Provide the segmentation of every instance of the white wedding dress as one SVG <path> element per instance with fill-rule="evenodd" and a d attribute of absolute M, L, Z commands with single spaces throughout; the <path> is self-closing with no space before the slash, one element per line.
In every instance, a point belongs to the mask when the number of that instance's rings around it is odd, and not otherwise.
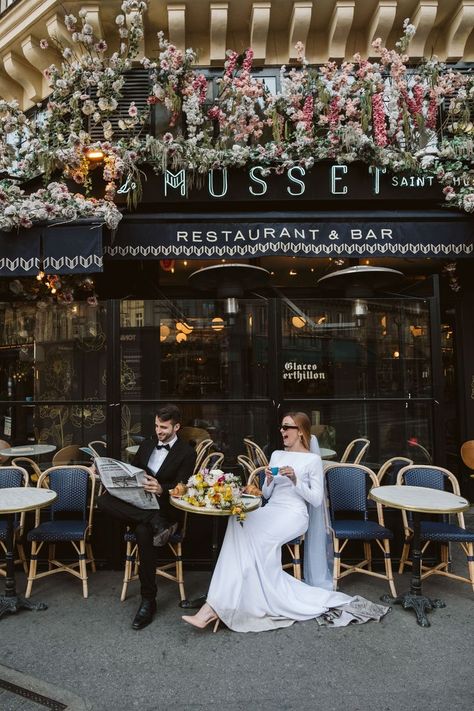
<path fill-rule="evenodd" d="M 207 602 L 230 629 L 240 632 L 260 631 L 289 626 L 294 622 L 318 618 L 319 623 L 341 626 L 354 622 L 364 622 L 370 619 L 379 619 L 390 609 L 358 597 L 351 597 L 343 593 L 312 586 L 296 579 L 282 569 L 282 545 L 305 533 L 309 524 L 308 506 L 320 507 L 324 496 L 323 474 L 321 460 L 318 454 L 276 451 L 272 455 L 269 466 L 292 466 L 297 478 L 296 486 L 285 476 L 277 475 L 269 485 L 263 487 L 264 497 L 269 499 L 267 505 L 248 514 L 242 526 L 233 516 L 229 520 L 227 530 L 211 582 Z"/>

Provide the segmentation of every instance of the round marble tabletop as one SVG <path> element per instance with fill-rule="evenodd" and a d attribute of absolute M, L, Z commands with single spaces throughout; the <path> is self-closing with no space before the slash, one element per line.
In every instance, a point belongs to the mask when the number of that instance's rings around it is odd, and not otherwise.
<path fill-rule="evenodd" d="M 30 487 L 14 487 L 10 488 L 0 488 L 0 514 L 8 514 L 31 510 L 45 507 L 57 498 L 57 493 L 53 490 Z"/>
<path fill-rule="evenodd" d="M 335 456 L 337 452 L 331 449 L 320 447 L 321 458 L 324 459 L 330 459 Z"/>
<path fill-rule="evenodd" d="M 135 455 L 139 448 L 139 445 L 132 445 L 127 447 L 126 446 L 125 450 L 127 453 Z"/>
<path fill-rule="evenodd" d="M 425 487 L 402 485 L 388 485 L 374 488 L 368 493 L 370 498 L 379 503 L 388 505 L 396 508 L 414 511 L 422 513 L 453 513 L 462 511 L 469 508 L 469 501 L 459 495 L 444 491 Z"/>
<path fill-rule="evenodd" d="M 0 449 L 0 456 L 10 457 L 31 456 L 37 456 L 55 451 L 58 448 L 54 445 L 48 444 L 33 444 L 29 445 L 16 446 L 3 449 Z"/>
<path fill-rule="evenodd" d="M 230 510 L 224 510 L 212 508 L 195 506 L 178 497 L 174 497 L 170 496 L 170 502 L 174 507 L 187 512 L 215 516 L 227 516 L 231 515 Z M 249 512 L 256 510 L 261 506 L 261 497 L 247 495 L 243 495 L 242 500 L 246 511 Z"/>

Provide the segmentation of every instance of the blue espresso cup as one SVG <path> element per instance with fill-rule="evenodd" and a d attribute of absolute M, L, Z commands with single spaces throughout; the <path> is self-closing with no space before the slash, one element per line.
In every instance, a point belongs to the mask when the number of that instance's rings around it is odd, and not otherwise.
<path fill-rule="evenodd" d="M 273 476 L 274 476 L 278 475 L 279 471 L 279 467 L 270 467 L 270 470 Z"/>

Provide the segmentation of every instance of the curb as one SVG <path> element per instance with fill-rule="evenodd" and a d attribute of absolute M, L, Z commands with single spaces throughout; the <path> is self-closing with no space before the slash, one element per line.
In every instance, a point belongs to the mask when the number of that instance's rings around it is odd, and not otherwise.
<path fill-rule="evenodd" d="M 19 687 L 27 691 L 41 695 L 62 704 L 66 706 L 67 711 L 92 711 L 92 705 L 69 691 L 45 682 L 30 675 L 0 664 L 0 680 Z"/>

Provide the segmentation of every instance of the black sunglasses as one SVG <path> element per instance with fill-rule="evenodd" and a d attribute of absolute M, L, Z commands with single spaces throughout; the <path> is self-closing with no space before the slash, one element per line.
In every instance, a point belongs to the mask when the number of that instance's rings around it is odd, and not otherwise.
<path fill-rule="evenodd" d="M 300 428 L 297 426 L 292 425 L 284 424 L 286 425 L 281 425 L 280 430 L 286 431 L 289 430 L 294 429 L 298 430 Z"/>

